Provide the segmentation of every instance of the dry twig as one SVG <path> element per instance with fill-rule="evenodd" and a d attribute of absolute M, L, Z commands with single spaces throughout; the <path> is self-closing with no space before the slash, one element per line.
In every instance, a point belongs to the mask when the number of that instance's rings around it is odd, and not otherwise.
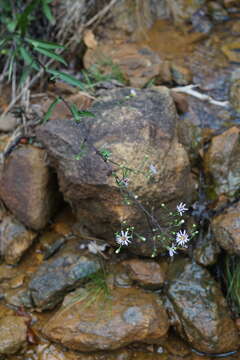
<path fill-rule="evenodd" d="M 195 85 L 191 84 L 183 87 L 178 87 L 170 89 L 175 92 L 185 93 L 186 94 L 194 97 L 202 101 L 205 101 L 217 106 L 225 107 L 229 107 L 229 102 L 227 101 L 219 101 L 214 99 L 210 96 L 205 94 L 203 94 L 193 89 L 199 87 L 199 85 Z"/>

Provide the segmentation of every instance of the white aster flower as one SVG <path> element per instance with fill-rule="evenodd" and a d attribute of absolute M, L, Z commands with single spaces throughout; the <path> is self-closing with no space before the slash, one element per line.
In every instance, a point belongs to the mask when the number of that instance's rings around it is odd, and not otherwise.
<path fill-rule="evenodd" d="M 167 247 L 168 253 L 169 251 L 169 256 L 172 257 L 177 253 L 177 249 L 174 245 L 173 243 L 171 247 Z"/>
<path fill-rule="evenodd" d="M 186 231 L 186 230 L 181 231 L 180 229 L 179 233 L 178 231 L 176 235 L 176 240 L 177 244 L 181 246 L 185 246 L 186 243 L 190 240 L 188 235 Z"/>
<path fill-rule="evenodd" d="M 157 174 L 157 170 L 155 166 L 152 164 L 149 166 L 150 172 L 154 175 L 156 175 Z"/>
<path fill-rule="evenodd" d="M 131 89 L 130 92 L 130 96 L 135 97 L 137 94 L 135 89 Z"/>
<path fill-rule="evenodd" d="M 126 245 L 124 246 L 128 246 L 130 242 L 131 244 L 132 239 L 132 235 L 129 235 L 128 231 L 121 231 L 121 234 L 117 234 L 116 237 L 116 242 L 121 246 Z"/>
<path fill-rule="evenodd" d="M 182 216 L 184 212 L 188 210 L 188 208 L 186 208 L 186 204 L 185 204 L 181 202 L 178 206 L 177 204 L 177 208 L 176 206 L 178 212 L 180 215 L 181 216 Z"/>

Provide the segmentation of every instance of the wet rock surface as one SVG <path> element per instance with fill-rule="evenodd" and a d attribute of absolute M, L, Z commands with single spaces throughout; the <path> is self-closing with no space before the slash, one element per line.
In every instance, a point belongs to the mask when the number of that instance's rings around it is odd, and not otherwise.
<path fill-rule="evenodd" d="M 114 350 L 137 341 L 141 341 L 147 343 L 156 343 L 166 335 L 169 327 L 167 315 L 158 296 L 136 288 L 122 289 L 118 288 L 111 291 L 109 298 L 104 296 L 100 297 L 95 301 L 93 295 L 84 289 L 80 289 L 66 297 L 62 307 L 49 321 L 43 329 L 43 333 L 47 338 L 60 343 L 68 348 L 83 351 L 106 350 Z"/>
<path fill-rule="evenodd" d="M 167 88 L 161 87 L 158 91 L 148 90 L 136 91 L 136 96 L 131 96 L 131 89 L 126 88 L 110 91 L 89 109 L 96 116 L 92 118 L 86 118 L 84 123 L 77 124 L 65 121 L 52 121 L 38 129 L 38 137 L 44 144 L 51 157 L 53 166 L 57 169 L 60 184 L 60 188 L 66 199 L 76 211 L 78 219 L 91 232 L 98 236 L 109 240 L 113 238 L 113 233 L 118 230 L 121 222 L 127 218 L 129 223 L 137 226 L 140 231 L 149 231 L 145 218 L 136 206 L 127 206 L 123 204 L 122 197 L 111 174 L 113 170 L 122 178 L 121 170 L 110 163 L 102 161 L 95 149 L 107 148 L 111 153 L 111 159 L 118 163 L 133 169 L 142 169 L 138 176 L 129 176 L 129 189 L 145 202 L 152 203 L 157 213 L 160 209 L 161 202 L 173 202 L 175 207 L 177 201 L 190 201 L 194 193 L 194 184 L 187 154 L 183 146 L 178 141 L 176 130 L 176 110 L 172 99 Z M 150 239 L 144 243 L 137 239 L 135 243 L 128 247 L 133 251 L 140 254 L 151 255 L 153 246 Z M 149 173 L 149 168 L 152 163 L 157 168 L 157 173 L 150 179 L 151 187 L 144 174 Z M 88 143 L 77 162 L 76 157 L 81 151 L 80 147 L 88 137 Z M 147 160 L 143 166 L 145 155 Z"/>
<path fill-rule="evenodd" d="M 214 190 L 218 195 L 225 194 L 230 196 L 234 194 L 239 188 L 240 180 L 240 135 L 240 129 L 237 127 L 232 127 L 224 132 L 220 135 L 213 137 L 211 144 L 206 154 L 204 159 L 204 163 L 205 169 L 207 174 L 212 177 L 214 184 Z"/>
<path fill-rule="evenodd" d="M 161 66 L 161 60 L 159 56 L 155 53 L 150 48 L 146 46 L 141 48 L 135 44 L 121 44 L 121 46 L 114 46 L 110 43 L 105 45 L 101 44 L 95 49 L 89 49 L 84 58 L 84 64 L 86 68 L 91 68 L 95 62 L 104 63 L 105 54 L 108 53 L 112 60 L 114 64 L 118 66 L 124 77 L 129 84 L 134 87 L 142 87 L 159 74 Z M 104 69 L 104 66 L 101 67 Z"/>
<path fill-rule="evenodd" d="M 221 251 L 219 245 L 214 241 L 213 237 L 207 236 L 205 236 L 205 237 L 197 242 L 197 246 L 194 250 L 194 258 L 195 260 L 199 265 L 208 266 L 215 264 L 217 261 L 218 256 Z"/>
<path fill-rule="evenodd" d="M 33 229 L 38 230 L 42 229 L 47 223 L 54 212 L 55 207 L 57 203 L 56 201 L 59 195 L 57 189 L 56 178 L 51 172 L 46 163 L 46 151 L 29 145 L 25 146 L 21 146 L 11 153 L 5 162 L 1 177 L 0 197 L 12 213 L 24 224 Z"/>
<path fill-rule="evenodd" d="M 219 353 L 226 352 L 238 349 L 239 345 L 239 338 L 236 326 L 231 318 L 227 305 L 218 285 L 210 275 L 207 270 L 193 262 L 193 263 L 186 259 L 177 259 L 172 265 L 168 274 L 168 280 L 167 297 L 170 302 L 169 309 L 172 314 L 177 330 L 193 347 L 200 351 L 208 353 Z"/>
<path fill-rule="evenodd" d="M 96 272 L 100 269 L 100 263 L 96 257 L 89 255 L 83 255 L 78 248 L 79 244 L 70 244 L 70 245 L 62 249 L 54 256 L 50 259 L 44 262 L 33 276 L 29 284 L 29 289 L 35 307 L 39 309 L 51 309 L 62 300 L 65 294 L 79 285 L 88 279 L 90 275 Z"/>
<path fill-rule="evenodd" d="M 24 318 L 15 316 L 10 316 L 10 315 L 0 319 L 0 354 L 9 355 L 9 354 L 13 354 L 20 350 L 26 343 L 27 333 L 27 327 L 25 323 Z"/>
<path fill-rule="evenodd" d="M 217 216 L 213 219 L 212 226 L 215 241 L 225 250 L 230 254 L 240 255 L 240 203 L 239 201 L 233 205 L 228 208 L 221 214 Z"/>
<path fill-rule="evenodd" d="M 137 259 L 125 260 L 127 261 L 122 262 L 122 265 L 126 270 L 131 280 L 136 281 L 140 285 L 144 287 L 151 288 L 156 288 L 161 287 L 164 283 L 166 275 L 167 267 L 167 263 L 162 262 L 160 264 L 154 261 L 149 261 Z"/>
<path fill-rule="evenodd" d="M 37 235 L 38 234 L 28 229 L 16 219 L 11 215 L 3 211 L 0 222 L 0 230 L 1 234 L 0 241 L 0 253 L 3 258 L 7 264 L 17 264 L 25 252 L 32 244 Z"/>

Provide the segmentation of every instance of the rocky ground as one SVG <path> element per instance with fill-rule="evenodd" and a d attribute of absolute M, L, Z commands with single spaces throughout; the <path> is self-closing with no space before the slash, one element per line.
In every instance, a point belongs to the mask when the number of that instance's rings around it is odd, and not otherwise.
<path fill-rule="evenodd" d="M 240 209 L 239 188 L 240 180 L 239 51 L 240 47 L 239 2 L 234 0 L 214 1 L 144 1 L 140 19 L 125 0 L 112 10 L 106 23 L 85 34 L 84 40 L 86 47 L 83 59 L 85 69 L 97 63 L 102 72 L 113 71 L 112 62 L 117 64 L 118 79 L 99 80 L 90 93 L 83 93 L 68 85 L 58 82 L 50 84 L 44 95 L 30 105 L 42 118 L 55 94 L 64 96 L 66 101 L 94 114 L 76 123 L 64 103 L 58 103 L 47 123 L 32 127 L 6 152 L 14 130 L 19 127 L 19 120 L 9 113 L 0 123 L 0 149 L 5 158 L 1 165 L 0 252 L 2 261 L 0 265 L 0 359 L 53 360 L 57 359 L 78 360 L 195 360 L 221 357 L 239 359 L 239 313 L 227 299 L 226 283 L 222 279 L 223 275 L 222 259 L 228 255 L 240 258 Z M 137 205 L 139 201 L 164 223 L 161 204 L 166 204 L 172 212 L 180 202 L 186 203 L 189 209 L 188 229 L 196 222 L 199 232 L 189 245 L 170 258 L 160 241 L 151 236 L 146 216 Z M 136 203 L 125 203 L 112 174 L 121 175 L 117 163 L 138 171 L 128 173 L 128 189 L 135 195 Z M 117 255 L 115 234 L 126 220 L 139 235 Z M 176 87 L 183 87 L 191 84 L 199 85 L 197 90 L 226 105 L 221 106 L 176 91 Z M 113 162 L 104 161 L 99 155 L 101 148 L 110 151 Z M 150 168 L 154 169 L 154 176 L 146 176 Z M 106 53 L 111 59 L 110 63 L 102 58 Z M 6 101 L 3 94 L 0 105 Z"/>

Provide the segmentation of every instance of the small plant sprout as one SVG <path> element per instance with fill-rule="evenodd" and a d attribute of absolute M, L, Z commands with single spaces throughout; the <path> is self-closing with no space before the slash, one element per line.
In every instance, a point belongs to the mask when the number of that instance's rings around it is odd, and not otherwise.
<path fill-rule="evenodd" d="M 177 231 L 176 237 L 176 241 L 177 245 L 184 246 L 186 246 L 186 243 L 188 243 L 190 239 L 186 231 L 186 230 L 181 231 L 181 229 L 178 233 Z"/>
<path fill-rule="evenodd" d="M 110 153 L 112 152 L 104 148 L 102 149 L 100 149 L 99 152 L 105 162 L 109 161 L 110 158 L 112 154 Z"/>
<path fill-rule="evenodd" d="M 180 215 L 180 216 L 184 215 L 182 214 L 188 210 L 188 208 L 186 208 L 186 204 L 185 204 L 181 202 L 181 203 L 176 206 L 178 207 L 176 207 L 178 212 Z"/>

